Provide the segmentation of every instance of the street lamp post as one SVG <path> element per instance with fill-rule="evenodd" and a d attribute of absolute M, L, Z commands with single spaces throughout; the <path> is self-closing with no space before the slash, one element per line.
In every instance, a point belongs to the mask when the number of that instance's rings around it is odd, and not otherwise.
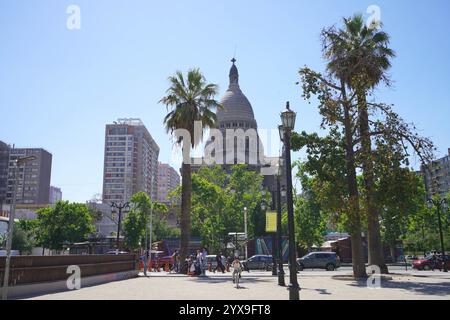
<path fill-rule="evenodd" d="M 275 232 L 273 233 L 272 234 L 272 274 L 273 276 L 277 276 L 277 269 L 276 256 L 278 251 L 277 248 L 277 241 L 276 237 L 277 233 Z"/>
<path fill-rule="evenodd" d="M 278 285 L 283 286 L 285 286 L 284 271 L 283 263 L 282 244 L 282 235 L 281 228 L 282 228 L 281 224 L 282 216 L 281 218 L 282 213 L 281 208 L 281 196 L 282 194 L 280 184 L 280 174 L 278 174 L 276 178 L 277 178 L 277 238 L 278 260 Z"/>
<path fill-rule="evenodd" d="M 2 296 L 2 300 L 6 300 L 9 282 L 10 266 L 11 256 L 12 242 L 14 226 L 15 213 L 16 205 L 16 200 L 17 188 L 19 173 L 19 167 L 29 161 L 33 161 L 37 158 L 34 156 L 27 156 L 29 157 L 18 158 L 13 161 L 14 165 L 14 181 L 12 198 L 12 202 L 10 208 L 10 212 L 8 226 L 7 234 L 6 251 L 6 257 L 4 274 Z"/>
<path fill-rule="evenodd" d="M 125 209 L 129 209 L 129 203 L 127 202 L 124 203 L 120 202 L 121 203 L 112 202 L 111 207 L 114 208 L 118 209 L 118 213 L 119 217 L 118 216 L 118 221 L 117 240 L 116 238 L 117 246 L 117 254 L 119 253 L 120 249 L 120 234 L 122 215 L 122 210 Z"/>
<path fill-rule="evenodd" d="M 431 210 L 435 205 L 438 218 L 438 224 L 440 237 L 441 249 L 443 266 L 443 270 L 444 272 L 448 272 L 447 266 L 446 263 L 446 258 L 444 245 L 444 241 L 442 228 L 441 213 L 441 207 L 445 210 L 449 209 L 448 208 L 448 204 L 446 199 L 438 200 L 429 199 L 427 202 L 428 206 Z"/>
<path fill-rule="evenodd" d="M 149 221 L 150 227 L 146 222 L 145 229 L 145 239 L 144 260 L 144 276 L 147 276 L 148 263 L 148 259 L 150 256 L 150 266 L 152 263 L 152 258 L 151 254 L 152 250 L 152 244 L 153 222 L 153 201 L 151 201 L 150 210 L 149 215 L 150 213 Z M 153 195 L 153 187 L 154 175 L 152 175 L 151 180 L 151 189 L 150 194 Z"/>
<path fill-rule="evenodd" d="M 287 102 L 285 111 L 281 113 L 282 126 L 278 128 L 282 131 L 284 147 L 285 147 L 286 167 L 286 180 L 287 202 L 288 222 L 289 244 L 290 284 L 288 288 L 289 292 L 289 300 L 299 300 L 299 294 L 300 288 L 298 284 L 297 277 L 296 254 L 295 233 L 294 222 L 293 203 L 292 180 L 290 146 L 291 131 L 293 130 L 295 125 L 296 113 L 291 110 L 290 111 L 289 102 Z"/>
<path fill-rule="evenodd" d="M 248 244 L 247 246 L 248 241 L 247 224 L 247 207 L 244 207 L 244 224 L 245 242 L 245 258 L 247 261 L 248 257 Z"/>

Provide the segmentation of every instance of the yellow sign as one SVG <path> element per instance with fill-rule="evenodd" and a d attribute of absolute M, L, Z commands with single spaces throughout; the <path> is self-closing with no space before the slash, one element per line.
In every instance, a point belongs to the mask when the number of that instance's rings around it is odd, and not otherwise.
<path fill-rule="evenodd" d="M 271 232 L 276 232 L 277 230 L 277 213 L 273 211 L 269 211 L 267 212 L 266 213 L 266 232 L 270 233 Z"/>

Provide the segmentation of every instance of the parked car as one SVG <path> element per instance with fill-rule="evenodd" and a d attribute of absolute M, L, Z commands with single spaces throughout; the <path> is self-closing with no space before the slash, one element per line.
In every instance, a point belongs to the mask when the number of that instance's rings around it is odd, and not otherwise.
<path fill-rule="evenodd" d="M 256 270 L 263 270 L 267 271 L 272 270 L 272 267 L 273 259 L 271 255 L 254 255 L 246 260 L 242 261 L 243 268 L 245 271 Z"/>
<path fill-rule="evenodd" d="M 406 261 L 406 263 L 412 263 L 413 261 L 418 259 L 419 258 L 415 255 L 408 255 L 403 257 L 405 258 L 404 259 L 399 261 Z"/>
<path fill-rule="evenodd" d="M 340 259 L 338 255 L 334 252 L 312 252 L 298 259 L 297 260 L 298 270 L 301 271 L 308 268 L 316 268 L 321 269 L 319 268 L 325 269 L 328 271 L 333 271 L 340 267 Z"/>
<path fill-rule="evenodd" d="M 411 266 L 415 269 L 420 270 L 429 270 L 433 269 L 433 261 L 432 256 L 427 256 L 422 259 L 418 259 L 413 261 Z M 437 255 L 437 260 L 435 269 L 441 269 L 443 268 L 442 255 Z M 445 258 L 445 262 L 447 269 L 450 269 L 450 255 L 446 255 Z"/>

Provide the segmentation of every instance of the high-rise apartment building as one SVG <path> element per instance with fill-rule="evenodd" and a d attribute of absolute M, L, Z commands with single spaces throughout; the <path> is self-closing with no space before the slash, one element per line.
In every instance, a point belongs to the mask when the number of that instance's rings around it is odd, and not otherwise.
<path fill-rule="evenodd" d="M 450 147 L 448 150 L 448 155 L 440 159 L 434 161 L 426 167 L 422 166 L 420 171 L 424 174 L 425 180 L 425 185 L 427 190 L 428 198 L 436 194 L 443 198 L 447 196 L 450 192 Z"/>
<path fill-rule="evenodd" d="M 104 163 L 103 192 L 102 199 L 104 203 L 128 201 L 134 193 L 142 191 L 147 193 L 153 199 L 157 199 L 157 173 L 159 150 L 158 146 L 140 119 L 119 119 L 112 124 L 106 125 L 105 138 Z"/>
<path fill-rule="evenodd" d="M 180 176 L 176 170 L 168 164 L 163 163 L 159 163 L 158 166 L 158 194 L 158 201 L 164 203 L 169 201 L 168 197 L 169 193 L 179 186 L 180 182 Z"/>
<path fill-rule="evenodd" d="M 8 174 L 6 197 L 6 202 L 11 204 L 13 196 L 15 177 L 15 171 L 14 160 L 20 158 L 34 156 L 35 160 L 26 162 L 26 163 L 18 167 L 18 171 L 16 195 L 16 204 L 34 205 L 47 204 L 49 203 L 50 182 L 51 178 L 52 154 L 41 148 L 11 148 L 9 157 Z"/>
<path fill-rule="evenodd" d="M 55 204 L 60 201 L 62 200 L 62 192 L 60 188 L 52 186 L 50 186 L 49 203 L 50 204 Z"/>

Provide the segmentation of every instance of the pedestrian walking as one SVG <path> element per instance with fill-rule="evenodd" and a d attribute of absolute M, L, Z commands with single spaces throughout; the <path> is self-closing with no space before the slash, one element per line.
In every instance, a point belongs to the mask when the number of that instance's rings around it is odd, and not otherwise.
<path fill-rule="evenodd" d="M 195 256 L 195 261 L 196 275 L 198 275 L 202 274 L 202 261 L 201 263 L 202 258 L 202 254 L 200 250 L 197 250 L 196 257 Z"/>
<path fill-rule="evenodd" d="M 206 271 L 207 267 L 207 251 L 205 247 L 203 247 L 203 249 L 201 253 L 201 262 L 202 276 L 205 276 Z"/>
<path fill-rule="evenodd" d="M 216 257 L 216 266 L 214 270 L 214 274 L 218 269 L 223 273 L 224 273 L 224 267 L 222 263 L 222 256 L 219 254 L 217 254 Z"/>
<path fill-rule="evenodd" d="M 177 273 L 179 272 L 179 255 L 178 250 L 175 250 L 173 254 L 172 255 L 172 260 L 173 262 L 171 271 L 173 271 Z"/>
<path fill-rule="evenodd" d="M 434 271 L 435 267 L 436 269 L 437 263 L 437 258 L 436 253 L 435 251 L 432 255 L 431 259 L 432 261 L 432 271 Z"/>
<path fill-rule="evenodd" d="M 226 259 L 224 255 L 222 253 L 221 258 L 221 262 L 223 269 L 223 273 L 225 273 Z"/>

